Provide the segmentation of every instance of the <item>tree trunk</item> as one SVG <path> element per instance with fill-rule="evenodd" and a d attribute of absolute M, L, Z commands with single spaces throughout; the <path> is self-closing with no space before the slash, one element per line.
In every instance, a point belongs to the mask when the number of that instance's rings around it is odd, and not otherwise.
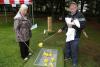
<path fill-rule="evenodd" d="M 84 2 L 84 0 L 81 0 L 81 12 L 83 12 Z"/>

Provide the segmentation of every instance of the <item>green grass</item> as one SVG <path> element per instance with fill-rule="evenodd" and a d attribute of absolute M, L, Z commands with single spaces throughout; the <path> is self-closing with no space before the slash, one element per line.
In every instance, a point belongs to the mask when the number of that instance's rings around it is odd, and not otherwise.
<path fill-rule="evenodd" d="M 23 63 L 24 61 L 21 59 L 20 54 L 19 46 L 17 42 L 16 41 L 15 36 L 15 32 L 13 30 L 13 21 L 11 20 L 9 20 L 9 23 L 1 23 L 0 26 L 0 67 L 36 67 L 33 64 L 35 59 L 37 56 L 40 49 L 37 45 L 38 45 L 38 43 L 43 41 L 43 39 L 45 39 L 43 32 L 44 29 L 47 29 L 47 24 L 46 19 L 35 19 L 35 24 L 36 22 L 38 24 L 38 28 L 33 30 L 32 33 L 33 34 L 30 42 L 30 46 L 32 49 L 34 53 L 31 58 L 27 61 L 29 62 Z M 88 32 L 89 38 L 87 39 L 82 35 L 80 42 L 79 49 L 79 67 L 100 67 L 100 58 L 99 60 L 100 54 L 100 48 L 99 50 L 100 44 L 100 38 L 99 36 L 100 32 L 99 30 L 95 30 L 95 28 L 91 27 L 88 23 L 86 30 Z M 64 62 L 63 57 L 63 50 L 65 43 L 65 33 L 58 33 L 60 34 L 56 34 L 56 35 L 45 42 L 44 43 L 44 47 L 47 48 L 55 48 L 59 50 L 59 54 L 58 57 L 62 57 L 58 59 L 61 60 L 57 62 L 57 67 L 71 67 L 72 65 L 72 60 L 71 60 L 68 62 Z M 62 27 L 63 24 L 59 22 L 54 22 L 53 25 L 53 32 L 55 32 L 61 27 Z M 3 21 L 0 21 L 1 22 L 5 22 L 5 20 L 1 20 Z M 64 66 L 61 65 L 65 64 L 64 65 Z"/>

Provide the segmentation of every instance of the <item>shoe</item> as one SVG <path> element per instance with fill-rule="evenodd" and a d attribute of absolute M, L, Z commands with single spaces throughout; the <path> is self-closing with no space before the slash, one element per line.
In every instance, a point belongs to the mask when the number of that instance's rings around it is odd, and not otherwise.
<path fill-rule="evenodd" d="M 77 64 L 73 64 L 73 67 L 78 67 Z"/>
<path fill-rule="evenodd" d="M 67 61 L 72 59 L 71 58 L 66 58 L 63 60 Z"/>
<path fill-rule="evenodd" d="M 27 54 L 30 56 L 33 54 L 31 53 Z"/>
<path fill-rule="evenodd" d="M 28 57 L 26 57 L 25 56 L 24 61 L 27 61 L 28 59 Z"/>

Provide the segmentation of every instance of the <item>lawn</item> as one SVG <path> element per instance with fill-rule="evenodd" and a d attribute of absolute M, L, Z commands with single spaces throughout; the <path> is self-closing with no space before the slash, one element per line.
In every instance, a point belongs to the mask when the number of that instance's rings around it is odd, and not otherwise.
<path fill-rule="evenodd" d="M 13 30 L 13 22 L 12 20 L 8 20 L 8 23 L 2 23 L 6 21 L 2 20 L 0 20 L 0 48 L 0 67 L 36 67 L 33 64 L 33 63 L 39 52 L 40 48 L 38 47 L 38 43 L 44 41 L 42 40 L 49 36 L 44 35 L 43 32 L 44 29 L 47 29 L 47 23 L 46 19 L 42 18 L 43 19 L 40 18 L 36 19 L 35 18 L 35 23 L 39 24 L 38 25 L 38 28 L 33 30 L 32 31 L 32 35 L 33 33 L 30 43 L 30 49 L 31 47 L 34 53 L 33 54 L 28 61 L 29 62 L 23 63 L 25 62 L 21 59 L 20 55 L 19 46 L 15 39 L 15 34 Z M 98 35 L 100 34 L 100 30 L 98 29 L 97 29 L 91 25 L 89 24 L 91 23 L 87 23 L 87 25 L 86 30 L 89 36 L 89 38 L 87 39 L 82 35 L 80 42 L 79 49 L 79 67 L 100 67 L 100 48 L 99 50 L 100 44 L 100 37 Z M 72 63 L 70 62 L 73 60 L 67 61 L 69 62 L 64 62 L 63 55 L 63 50 L 65 43 L 65 33 L 59 33 L 61 34 L 56 34 L 56 35 L 45 42 L 44 43 L 44 47 L 47 48 L 54 48 L 59 50 L 59 54 L 58 57 L 61 57 L 60 61 L 57 62 L 57 67 L 71 67 Z M 53 24 L 53 31 L 54 33 L 58 31 L 57 30 L 61 27 L 62 27 L 63 23 L 56 21 L 54 21 Z M 53 33 L 49 35 L 50 37 L 50 35 L 54 34 Z"/>

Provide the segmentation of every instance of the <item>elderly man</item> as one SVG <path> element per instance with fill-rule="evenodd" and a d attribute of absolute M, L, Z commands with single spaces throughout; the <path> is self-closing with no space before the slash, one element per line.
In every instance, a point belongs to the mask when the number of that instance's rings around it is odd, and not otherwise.
<path fill-rule="evenodd" d="M 65 24 L 63 28 L 58 30 L 59 33 L 66 29 L 67 33 L 66 31 L 66 37 L 67 35 L 66 39 L 65 52 L 65 60 L 72 59 L 73 63 L 73 67 L 77 67 L 78 61 L 78 47 L 79 43 L 80 35 L 85 26 L 85 23 L 86 21 L 83 15 L 83 14 L 78 11 L 78 7 L 76 3 L 75 2 L 71 2 L 69 6 L 69 9 L 70 13 L 66 16 L 64 18 Z"/>

